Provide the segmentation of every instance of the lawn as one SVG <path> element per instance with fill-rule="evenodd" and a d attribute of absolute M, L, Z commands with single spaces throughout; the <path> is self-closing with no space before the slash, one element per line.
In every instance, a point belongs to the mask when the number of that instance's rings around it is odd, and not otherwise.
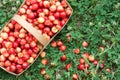
<path fill-rule="evenodd" d="M 65 51 L 63 52 L 59 50 L 59 47 L 54 48 L 51 44 L 48 45 L 44 51 L 46 52 L 46 56 L 43 58 L 39 57 L 31 67 L 22 74 L 21 75 L 17 77 L 10 74 L 1 69 L 0 70 L 0 80 L 45 80 L 46 76 L 50 76 L 50 80 L 72 80 L 73 74 L 77 74 L 79 78 L 78 80 L 120 80 L 120 62 L 119 64 L 120 58 L 120 1 L 118 0 L 67 0 L 70 4 L 72 7 L 74 11 L 69 21 L 63 30 L 55 37 L 53 41 L 56 41 L 61 40 L 64 44 L 67 47 Z M 9 21 L 17 10 L 23 1 L 24 0 L 0 0 L 0 29 L 2 29 L 7 21 Z M 82 70 L 78 69 L 78 65 L 80 64 L 79 60 L 83 57 L 85 61 L 86 64 L 90 64 L 88 69 Z M 90 61 L 90 59 L 86 59 L 83 55 L 86 51 L 87 52 L 91 55 L 98 61 L 97 64 L 94 62 Z M 63 56 L 64 54 L 67 58 L 67 60 L 63 61 L 61 61 L 61 56 Z M 42 64 L 41 61 L 43 60 L 48 60 L 48 64 L 46 65 Z M 41 69 L 45 69 L 47 75 L 43 75 L 41 73 Z M 74 49 L 76 49 L 77 47 L 80 51 L 80 53 L 76 54 L 75 55 Z M 87 48 L 82 44 L 85 40 L 88 44 Z M 70 64 L 70 68 L 66 71 L 66 64 Z"/>

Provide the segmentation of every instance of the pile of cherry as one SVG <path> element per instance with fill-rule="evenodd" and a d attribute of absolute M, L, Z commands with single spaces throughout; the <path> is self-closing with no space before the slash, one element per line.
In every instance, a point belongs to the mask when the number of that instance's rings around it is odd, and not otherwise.
<path fill-rule="evenodd" d="M 0 34 L 0 66 L 6 70 L 7 71 L 13 73 L 18 74 L 22 72 L 27 68 L 28 68 L 31 63 L 33 63 L 36 58 L 37 58 L 39 50 L 43 49 L 42 48 L 41 46 L 38 46 L 38 40 L 34 37 L 33 37 L 31 33 L 24 29 L 20 24 L 13 20 L 12 20 L 5 26 Z M 20 16 L 35 28 L 39 31 L 38 32 L 43 34 L 47 40 L 50 40 L 51 36 L 52 38 L 54 34 L 61 30 L 61 29 L 65 24 L 68 20 L 71 14 L 72 14 L 72 10 L 71 9 L 67 3 L 66 0 L 54 0 L 50 1 L 38 0 L 26 0 L 24 4 L 22 5 L 17 14 Z"/>
<path fill-rule="evenodd" d="M 0 66 L 5 68 L 6 70 L 10 72 L 17 73 L 17 74 L 23 72 L 25 68 L 26 69 L 29 65 L 29 64 L 33 63 L 34 59 L 37 57 L 38 53 L 38 52 L 40 48 L 37 44 L 38 42 L 35 37 L 34 37 L 28 32 L 19 24 L 16 21 L 12 20 L 11 21 L 11 22 L 6 25 L 6 28 L 5 26 L 0 34 Z"/>
<path fill-rule="evenodd" d="M 19 16 L 20 14 L 20 16 L 31 24 L 41 33 L 44 34 L 42 35 L 46 37 L 45 38 L 49 40 L 52 36 L 60 30 L 61 30 L 61 29 L 65 24 L 68 20 L 68 19 L 72 13 L 72 11 L 70 7 L 68 5 L 66 1 L 67 0 L 50 0 L 52 1 L 44 0 L 46 1 L 42 0 L 26 0 L 25 4 L 22 6 L 18 13 Z"/>

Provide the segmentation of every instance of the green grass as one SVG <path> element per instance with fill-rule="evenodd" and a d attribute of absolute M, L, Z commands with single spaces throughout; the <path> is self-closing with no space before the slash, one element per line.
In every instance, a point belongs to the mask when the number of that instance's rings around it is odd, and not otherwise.
<path fill-rule="evenodd" d="M 32 66 L 20 76 L 16 77 L 0 69 L 0 79 L 3 80 L 45 80 L 44 76 L 40 74 L 40 70 L 41 68 L 45 68 L 47 74 L 51 76 L 51 80 L 72 80 L 72 74 L 76 73 L 79 74 L 79 80 L 120 80 L 120 30 L 120 4 L 119 0 L 68 0 L 74 11 L 74 12 L 70 20 L 63 30 L 56 36 L 54 40 L 56 41 L 56 40 L 60 39 L 64 42 L 67 47 L 67 49 L 64 53 L 58 50 L 60 49 L 56 48 L 52 48 L 50 44 L 49 44 L 45 50 L 47 54 L 45 58 L 49 60 L 49 64 L 46 66 L 42 65 L 40 61 L 41 59 L 42 58 L 38 58 Z M 17 10 L 23 0 L 0 0 L 0 28 L 2 28 L 5 24 L 14 14 Z M 103 69 L 99 69 L 99 66 L 97 67 L 90 63 L 91 67 L 90 66 L 90 71 L 93 73 L 89 75 L 88 76 L 85 72 L 77 70 L 77 65 L 79 64 L 78 60 L 85 51 L 88 51 L 90 54 L 95 55 L 95 58 L 102 62 L 104 62 L 105 66 Z M 75 48 L 80 48 L 81 51 L 79 55 L 76 55 L 71 51 Z M 86 49 L 82 47 L 82 43 L 84 40 L 89 42 L 89 46 Z M 65 64 L 66 64 L 71 62 L 72 66 L 69 71 L 65 71 Z M 67 58 L 67 61 L 63 62 L 60 61 L 60 56 L 64 55 L 62 54 L 66 54 Z M 102 52 L 98 51 L 99 46 L 103 46 L 105 47 L 105 51 L 101 53 Z M 66 36 L 70 32 L 71 36 L 70 42 L 67 41 Z M 110 73 L 106 72 L 106 68 L 110 68 L 111 72 Z M 50 63 L 54 63 L 57 65 L 55 66 L 51 66 Z M 97 71 L 97 74 L 94 73 L 94 71 Z"/>

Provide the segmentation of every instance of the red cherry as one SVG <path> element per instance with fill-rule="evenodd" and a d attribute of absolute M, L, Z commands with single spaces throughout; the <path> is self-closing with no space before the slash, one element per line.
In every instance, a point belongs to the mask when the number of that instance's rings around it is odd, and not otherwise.
<path fill-rule="evenodd" d="M 25 39 L 21 39 L 20 43 L 21 45 L 25 45 L 27 41 Z"/>
<path fill-rule="evenodd" d="M 12 44 L 13 48 L 14 48 L 18 47 L 18 43 L 16 42 L 12 42 Z"/>
<path fill-rule="evenodd" d="M 16 55 L 12 54 L 7 58 L 11 61 L 14 61 L 15 57 L 15 56 Z"/>
<path fill-rule="evenodd" d="M 62 5 L 60 5 L 57 7 L 57 11 L 61 12 L 65 10 L 64 9 Z"/>
<path fill-rule="evenodd" d="M 56 5 L 51 5 L 49 9 L 50 9 L 51 12 L 55 12 L 57 8 Z"/>
<path fill-rule="evenodd" d="M 88 57 L 89 61 L 93 62 L 95 59 L 93 55 L 91 55 Z"/>
<path fill-rule="evenodd" d="M 45 33 L 49 33 L 50 32 L 50 28 L 49 27 L 45 27 L 43 32 Z"/>
<path fill-rule="evenodd" d="M 43 58 L 46 56 L 46 51 L 45 53 L 44 51 L 40 53 L 40 57 Z"/>
<path fill-rule="evenodd" d="M 67 4 L 65 0 L 62 0 L 61 3 L 61 4 L 63 7 L 67 7 Z"/>
<path fill-rule="evenodd" d="M 6 60 L 4 64 L 5 66 L 6 67 L 11 66 L 11 62 L 8 60 Z"/>
<path fill-rule="evenodd" d="M 21 58 L 19 58 L 17 62 L 19 64 L 23 64 L 24 62 L 25 61 Z"/>
<path fill-rule="evenodd" d="M 98 64 L 98 60 L 94 60 L 93 64 L 94 62 L 94 65 L 96 65 Z"/>
<path fill-rule="evenodd" d="M 72 10 L 69 8 L 68 8 L 64 11 L 66 11 L 66 15 L 69 16 L 72 14 Z"/>
<path fill-rule="evenodd" d="M 4 67 L 5 63 L 4 62 L 0 62 L 0 66 L 3 67 Z"/>
<path fill-rule="evenodd" d="M 43 67 L 40 71 L 41 74 L 44 75 L 46 74 L 46 72 L 44 68 Z"/>
<path fill-rule="evenodd" d="M 48 1 L 44 1 L 43 4 L 45 8 L 49 8 L 50 6 L 50 2 Z"/>
<path fill-rule="evenodd" d="M 25 9 L 28 9 L 28 6 L 24 4 L 22 7 Z"/>
<path fill-rule="evenodd" d="M 15 65 L 11 65 L 10 67 L 10 71 L 15 72 L 16 70 L 16 66 Z"/>
<path fill-rule="evenodd" d="M 62 55 L 64 56 L 61 56 L 61 61 L 66 61 L 67 59 L 66 55 Z"/>
<path fill-rule="evenodd" d="M 15 20 L 11 20 L 11 22 L 13 25 L 17 23 L 16 22 Z"/>
<path fill-rule="evenodd" d="M 66 22 L 65 20 L 62 20 L 60 23 L 61 26 L 64 26 Z"/>
<path fill-rule="evenodd" d="M 37 53 L 39 51 L 39 47 L 37 45 L 35 48 L 34 46 L 33 52 Z"/>
<path fill-rule="evenodd" d="M 9 27 L 9 29 L 13 30 L 14 26 L 12 26 L 16 24 L 16 22 L 12 20 L 12 23 L 8 23 L 7 27 Z"/>
<path fill-rule="evenodd" d="M 56 46 L 57 48 L 57 44 L 54 40 L 52 43 L 51 41 L 51 46 L 55 48 Z"/>
<path fill-rule="evenodd" d="M 111 72 L 110 68 L 107 68 L 106 71 L 110 73 Z"/>
<path fill-rule="evenodd" d="M 44 24 L 38 24 L 39 29 L 44 29 Z"/>
<path fill-rule="evenodd" d="M 17 63 L 19 59 L 18 57 L 15 57 L 14 62 Z"/>
<path fill-rule="evenodd" d="M 50 20 L 46 20 L 44 23 L 45 27 L 46 26 L 52 27 L 50 26 L 53 25 L 51 21 Z"/>
<path fill-rule="evenodd" d="M 79 64 L 78 67 L 79 70 L 84 70 L 85 66 L 84 64 Z"/>
<path fill-rule="evenodd" d="M 23 55 L 22 59 L 25 61 L 27 61 L 30 57 L 30 55 L 28 54 L 24 54 L 26 55 Z"/>
<path fill-rule="evenodd" d="M 41 0 L 39 3 L 39 7 L 42 8 L 43 6 L 43 1 Z"/>
<path fill-rule="evenodd" d="M 42 59 L 41 62 L 43 65 L 47 65 L 48 64 L 48 60 L 46 59 Z"/>
<path fill-rule="evenodd" d="M 84 47 L 88 47 L 89 44 L 87 43 L 89 42 L 83 41 L 82 46 Z"/>
<path fill-rule="evenodd" d="M 37 54 L 36 53 L 32 53 L 31 56 L 32 57 L 35 59 L 37 56 Z"/>
<path fill-rule="evenodd" d="M 28 14 L 27 13 L 27 17 L 31 19 L 34 19 L 35 17 L 34 13 L 32 12 Z"/>
<path fill-rule="evenodd" d="M 104 68 L 105 64 L 103 63 L 99 66 L 102 68 Z"/>
<path fill-rule="evenodd" d="M 71 64 L 66 64 L 66 70 L 68 71 L 71 66 Z"/>
<path fill-rule="evenodd" d="M 55 18 L 58 19 L 60 18 L 60 13 L 59 12 L 55 12 L 54 15 Z"/>
<path fill-rule="evenodd" d="M 9 53 L 7 52 L 5 52 L 1 54 L 3 55 L 3 56 L 7 58 L 9 55 Z"/>
<path fill-rule="evenodd" d="M 17 64 L 16 66 L 17 70 L 18 70 L 22 69 L 22 65 Z"/>
<path fill-rule="evenodd" d="M 35 3 L 36 4 L 32 4 L 32 10 L 38 10 L 39 6 L 39 4 Z"/>
<path fill-rule="evenodd" d="M 73 80 L 78 80 L 78 76 L 79 78 L 78 74 L 73 74 L 72 76 Z"/>
<path fill-rule="evenodd" d="M 33 52 L 30 48 L 27 52 L 30 56 Z"/>
<path fill-rule="evenodd" d="M 54 34 L 51 30 L 48 34 L 51 38 Z"/>
<path fill-rule="evenodd" d="M 37 2 L 37 0 L 27 0 L 30 1 L 31 4 L 36 4 Z"/>
<path fill-rule="evenodd" d="M 66 18 L 66 12 L 64 11 L 62 12 L 60 12 L 60 17 L 62 18 Z"/>
<path fill-rule="evenodd" d="M 30 47 L 30 45 L 29 44 L 25 44 L 24 47 L 25 49 L 29 49 Z"/>
<path fill-rule="evenodd" d="M 14 32 L 13 35 L 15 38 L 18 38 L 17 40 L 19 40 L 19 37 L 18 39 L 19 35 L 19 32 Z M 12 36 L 12 35 L 11 34 L 11 36 Z"/>
<path fill-rule="evenodd" d="M 61 47 L 59 48 L 61 51 L 65 51 L 66 50 L 66 46 L 65 45 L 61 45 L 63 46 L 59 46 Z"/>
<path fill-rule="evenodd" d="M 17 69 L 16 73 L 18 74 L 22 72 L 23 72 L 23 68 L 19 69 Z"/>
<path fill-rule="evenodd" d="M 82 55 L 84 56 L 82 57 L 89 58 L 89 53 L 87 52 L 86 52 Z"/>
<path fill-rule="evenodd" d="M 80 64 L 84 64 L 85 62 L 84 58 L 80 58 L 80 62 L 79 60 Z"/>
<path fill-rule="evenodd" d="M 10 66 L 6 67 L 6 69 L 9 73 L 10 71 Z"/>
<path fill-rule="evenodd" d="M 26 69 L 27 68 L 29 64 L 26 62 L 25 61 L 22 65 L 23 69 Z"/>
<path fill-rule="evenodd" d="M 64 45 L 63 44 L 63 43 L 60 39 L 58 42 L 57 40 L 57 45 L 60 46 Z"/>
<path fill-rule="evenodd" d="M 23 27 L 19 24 L 17 22 L 15 25 L 15 29 L 18 30 L 19 30 Z"/>
<path fill-rule="evenodd" d="M 79 54 L 80 53 L 80 49 L 78 48 L 76 48 L 72 51 L 76 54 Z"/>

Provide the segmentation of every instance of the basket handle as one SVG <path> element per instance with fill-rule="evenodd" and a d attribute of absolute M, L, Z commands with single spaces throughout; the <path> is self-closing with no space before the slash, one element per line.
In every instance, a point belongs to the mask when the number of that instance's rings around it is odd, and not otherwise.
<path fill-rule="evenodd" d="M 14 14 L 14 17 L 12 19 L 19 23 L 21 26 L 22 24 L 22 28 L 23 27 L 35 37 L 43 46 L 47 44 L 48 42 L 43 35 L 38 32 L 37 29 L 36 30 L 33 26 L 20 16 L 16 14 L 15 16 Z"/>

